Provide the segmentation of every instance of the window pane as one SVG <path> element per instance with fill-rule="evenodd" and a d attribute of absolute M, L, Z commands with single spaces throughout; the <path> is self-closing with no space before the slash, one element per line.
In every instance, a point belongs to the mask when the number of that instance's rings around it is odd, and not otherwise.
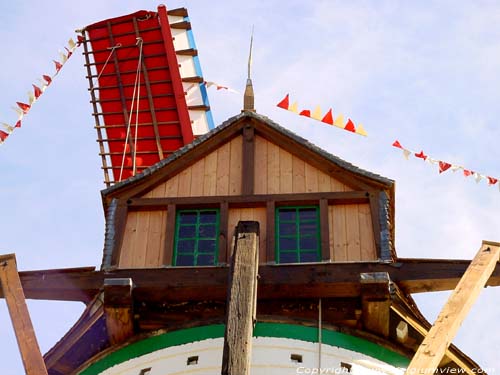
<path fill-rule="evenodd" d="M 300 246 L 300 250 L 316 250 L 318 247 L 317 238 L 315 237 L 301 237 L 299 241 Z"/>
<path fill-rule="evenodd" d="M 215 252 L 216 244 L 216 240 L 199 240 L 198 243 L 198 252 L 207 253 L 213 253 Z"/>
<path fill-rule="evenodd" d="M 279 227 L 279 231 L 280 235 L 284 236 L 287 235 L 296 235 L 296 224 L 294 223 L 280 223 Z"/>
<path fill-rule="evenodd" d="M 194 255 L 188 255 L 178 254 L 176 260 L 176 265 L 179 266 L 193 266 L 194 264 Z"/>
<path fill-rule="evenodd" d="M 300 223 L 300 228 L 299 232 L 301 236 L 306 235 L 316 235 L 317 233 L 317 222 L 309 222 L 307 223 Z"/>
<path fill-rule="evenodd" d="M 317 252 L 301 252 L 300 255 L 300 262 L 315 262 L 319 261 Z"/>
<path fill-rule="evenodd" d="M 312 207 L 313 208 L 305 208 L 299 209 L 299 219 L 300 221 L 311 220 L 316 220 L 317 218 L 316 212 L 316 208 Z"/>
<path fill-rule="evenodd" d="M 200 225 L 199 230 L 199 237 L 202 238 L 215 238 L 216 234 L 216 226 L 214 225 Z"/>
<path fill-rule="evenodd" d="M 178 234 L 179 238 L 194 238 L 196 235 L 196 226 L 194 225 L 181 225 L 179 228 L 179 232 Z"/>
<path fill-rule="evenodd" d="M 296 238 L 286 238 L 280 237 L 279 240 L 279 250 L 281 251 L 292 250 L 296 250 Z"/>
<path fill-rule="evenodd" d="M 217 213 L 216 211 L 204 211 L 200 212 L 200 223 L 216 223 Z"/>
<path fill-rule="evenodd" d="M 280 222 L 283 221 L 295 221 L 296 215 L 296 210 L 294 209 L 279 209 L 279 218 Z"/>
<path fill-rule="evenodd" d="M 297 255 L 297 253 L 293 252 L 289 253 L 285 252 L 280 252 L 280 257 L 279 262 L 282 263 L 293 263 L 298 262 Z"/>
<path fill-rule="evenodd" d="M 197 258 L 197 265 L 204 266 L 209 265 L 213 265 L 215 264 L 214 259 L 214 254 L 199 254 Z"/>
<path fill-rule="evenodd" d="M 177 243 L 177 252 L 182 253 L 194 253 L 195 247 L 195 240 L 184 240 L 180 239 Z"/>
<path fill-rule="evenodd" d="M 182 224 L 196 224 L 197 214 L 197 212 L 181 212 L 179 215 L 181 225 Z"/>

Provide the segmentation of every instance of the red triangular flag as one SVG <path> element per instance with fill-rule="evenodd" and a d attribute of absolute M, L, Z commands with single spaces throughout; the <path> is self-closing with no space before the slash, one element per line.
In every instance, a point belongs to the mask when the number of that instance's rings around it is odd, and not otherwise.
<path fill-rule="evenodd" d="M 310 117 L 311 113 L 310 114 L 310 110 L 302 110 L 299 114 L 299 115 L 307 117 Z"/>
<path fill-rule="evenodd" d="M 0 130 L 0 141 L 3 142 L 4 142 L 9 135 L 8 133 Z"/>
<path fill-rule="evenodd" d="M 333 118 L 332 109 L 330 108 L 321 121 L 328 124 L 333 125 L 334 121 Z"/>
<path fill-rule="evenodd" d="M 495 178 L 489 176 L 487 177 L 489 185 L 494 185 L 499 181 L 497 180 L 499 179 Z"/>
<path fill-rule="evenodd" d="M 423 150 L 419 153 L 415 153 L 415 157 L 420 158 L 424 160 L 428 159 L 427 158 L 427 155 L 424 154 Z"/>
<path fill-rule="evenodd" d="M 78 46 L 85 41 L 84 37 L 81 35 L 77 35 L 77 46 Z"/>
<path fill-rule="evenodd" d="M 285 98 L 277 104 L 277 106 L 286 110 L 288 110 L 289 106 L 289 94 L 287 94 Z"/>
<path fill-rule="evenodd" d="M 446 162 L 440 161 L 439 162 L 439 173 L 442 173 L 449 169 L 451 166 L 451 164 Z"/>
<path fill-rule="evenodd" d="M 31 106 L 28 104 L 20 102 L 16 102 L 19 107 L 23 112 L 25 114 L 28 112 Z"/>
<path fill-rule="evenodd" d="M 348 120 L 344 128 L 344 130 L 350 131 L 352 132 L 356 132 L 355 126 L 351 119 L 348 119 Z"/>
<path fill-rule="evenodd" d="M 62 68 L 62 64 L 59 62 L 55 60 L 53 60 L 54 64 L 55 64 L 56 72 L 60 72 L 58 71 Z"/>
<path fill-rule="evenodd" d="M 47 75 L 44 75 L 42 76 L 45 81 L 47 82 L 47 86 L 51 84 L 52 80 L 52 78 L 51 77 Z"/>
<path fill-rule="evenodd" d="M 226 89 L 227 91 L 228 87 L 219 85 L 218 85 L 216 86 L 216 90 Z"/>
<path fill-rule="evenodd" d="M 397 140 L 391 145 L 397 148 L 403 149 L 402 145 L 400 144 L 398 140 Z"/>
<path fill-rule="evenodd" d="M 18 120 L 15 125 L 16 128 L 20 128 L 21 126 L 21 120 Z"/>
<path fill-rule="evenodd" d="M 470 170 L 464 169 L 463 172 L 464 176 L 467 177 L 473 174 L 474 172 Z"/>
<path fill-rule="evenodd" d="M 68 53 L 67 56 L 68 60 L 70 58 L 73 52 L 71 51 L 66 47 L 64 47 Z"/>
<path fill-rule="evenodd" d="M 33 85 L 34 91 L 34 95 L 37 100 L 42 93 L 42 90 L 37 86 L 33 84 L 32 87 Z"/>

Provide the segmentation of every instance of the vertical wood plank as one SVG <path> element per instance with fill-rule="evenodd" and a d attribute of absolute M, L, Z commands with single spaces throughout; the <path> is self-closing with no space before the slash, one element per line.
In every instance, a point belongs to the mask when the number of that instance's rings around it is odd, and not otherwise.
<path fill-rule="evenodd" d="M 218 264 L 226 264 L 227 260 L 228 246 L 229 240 L 228 233 L 229 213 L 228 202 L 223 202 L 220 206 L 220 222 L 219 245 L 219 249 Z"/>
<path fill-rule="evenodd" d="M 216 150 L 205 157 L 204 169 L 203 188 L 203 196 L 211 196 L 215 195 L 216 191 L 217 174 L 217 150 Z"/>
<path fill-rule="evenodd" d="M 270 142 L 266 141 L 267 143 L 267 185 L 267 194 L 276 194 L 280 193 L 280 162 L 279 147 L 274 144 Z"/>
<path fill-rule="evenodd" d="M 329 212 L 328 203 L 327 199 L 320 199 L 319 206 L 320 223 L 321 249 L 321 260 L 325 261 L 330 260 L 330 255 L 329 224 Z"/>
<path fill-rule="evenodd" d="M 369 204 L 358 204 L 358 215 L 360 231 L 361 260 L 364 261 L 376 260 L 377 258 L 375 244 L 373 234 L 373 229 L 372 220 L 370 212 L 370 208 Z"/>
<path fill-rule="evenodd" d="M 136 242 L 137 234 L 137 221 L 138 217 L 137 212 L 128 212 L 127 218 L 120 256 L 119 267 L 122 268 L 129 268 L 133 265 L 134 250 Z"/>
<path fill-rule="evenodd" d="M 330 260 L 332 261 L 336 261 L 334 252 L 335 248 L 334 235 L 334 217 L 333 210 L 334 212 L 334 207 L 335 206 L 332 205 L 328 206 L 329 229 L 329 252 Z"/>
<path fill-rule="evenodd" d="M 300 193 L 305 192 L 305 162 L 294 155 L 292 157 L 292 193 Z"/>
<path fill-rule="evenodd" d="M 318 170 L 309 164 L 305 162 L 305 192 L 317 192 L 319 191 L 318 184 Z"/>
<path fill-rule="evenodd" d="M 266 259 L 267 263 L 276 262 L 275 255 L 275 201 L 268 201 L 266 205 Z"/>
<path fill-rule="evenodd" d="M 331 191 L 334 192 L 351 191 L 352 189 L 348 187 L 344 184 L 332 177 L 330 177 L 330 179 Z"/>
<path fill-rule="evenodd" d="M 178 174 L 168 180 L 165 185 L 165 196 L 168 197 L 176 197 L 178 196 L 179 176 Z"/>
<path fill-rule="evenodd" d="M 346 219 L 347 243 L 347 261 L 361 261 L 360 233 L 359 226 L 358 209 L 358 205 L 356 204 L 345 205 Z"/>
<path fill-rule="evenodd" d="M 174 240 L 175 235 L 176 213 L 176 204 L 169 204 L 167 210 L 167 214 L 166 233 L 164 245 L 162 261 L 162 265 L 170 266 L 173 264 Z"/>
<path fill-rule="evenodd" d="M 379 260 L 382 256 L 381 251 L 380 222 L 379 215 L 380 215 L 379 192 L 374 191 L 370 193 L 369 199 L 370 209 L 370 215 L 371 213 L 373 231 L 376 250 L 377 257 Z"/>
<path fill-rule="evenodd" d="M 346 222 L 346 218 L 345 205 L 337 205 L 333 207 L 333 227 L 334 249 L 334 261 L 347 261 L 347 241 Z"/>
<path fill-rule="evenodd" d="M 241 194 L 242 174 L 242 138 L 243 137 L 239 136 L 230 141 L 230 159 L 229 182 L 229 195 L 237 195 Z"/>
<path fill-rule="evenodd" d="M 226 143 L 218 149 L 217 154 L 217 165 L 216 180 L 217 178 L 216 187 L 216 194 L 220 196 L 229 195 L 229 182 L 230 160 L 230 143 Z"/>
<path fill-rule="evenodd" d="M 160 258 L 162 253 L 165 227 L 164 226 L 164 211 L 149 211 L 149 221 L 148 236 L 146 248 L 146 253 L 144 265 L 147 269 L 148 268 L 160 267 Z"/>
<path fill-rule="evenodd" d="M 121 249 L 123 244 L 123 240 L 125 233 L 128 211 L 128 207 L 126 201 L 120 199 L 117 202 L 114 221 L 114 239 L 112 248 L 111 267 L 118 267 L 120 259 Z"/>
<path fill-rule="evenodd" d="M 194 164 L 191 168 L 191 192 L 190 196 L 202 196 L 203 194 L 204 167 L 205 159 L 201 159 Z"/>
<path fill-rule="evenodd" d="M 267 159 L 267 141 L 261 137 L 257 136 L 255 138 L 255 173 L 258 174 L 254 180 L 254 190 L 255 194 L 267 194 L 267 179 L 268 173 L 267 168 L 268 164 Z M 262 225 L 260 228 L 262 229 Z"/>
<path fill-rule="evenodd" d="M 192 169 L 193 168 L 189 167 L 180 172 L 179 175 L 178 196 L 183 197 L 190 196 L 191 189 Z"/>
<path fill-rule="evenodd" d="M 149 235 L 150 225 L 149 227 L 150 220 L 150 216 L 151 212 L 145 211 L 137 211 L 137 223 L 135 240 L 133 249 L 132 250 L 133 258 L 132 263 L 132 267 L 137 268 L 144 268 L 146 259 L 146 254 L 148 243 L 150 239 Z"/>
<path fill-rule="evenodd" d="M 243 195 L 250 195 L 254 194 L 255 156 L 255 132 L 253 126 L 248 124 L 243 128 L 242 147 L 242 187 L 241 187 Z"/>
<path fill-rule="evenodd" d="M 293 175 L 292 159 L 292 155 L 286 151 L 280 148 L 279 150 L 280 164 L 280 193 L 292 193 Z"/>
<path fill-rule="evenodd" d="M 234 244 L 234 239 L 235 229 L 238 223 L 241 219 L 241 209 L 235 208 L 229 208 L 228 223 L 228 236 L 227 247 L 226 262 L 229 263 L 230 261 Z"/>
<path fill-rule="evenodd" d="M 321 192 L 328 192 L 332 191 L 331 189 L 330 176 L 325 173 L 321 171 L 318 171 L 318 191 Z"/>
<path fill-rule="evenodd" d="M 267 212 L 265 207 L 258 207 L 254 209 L 254 214 L 253 216 L 255 221 L 259 223 L 260 232 L 259 243 L 259 263 L 267 263 L 267 252 L 266 248 L 267 240 Z"/>
<path fill-rule="evenodd" d="M 24 368 L 27 375 L 47 375 L 47 371 L 35 334 L 26 303 L 24 294 L 17 268 L 16 260 L 14 254 L 0 256 L 0 282 L 7 305 L 12 324 L 14 329 Z"/>

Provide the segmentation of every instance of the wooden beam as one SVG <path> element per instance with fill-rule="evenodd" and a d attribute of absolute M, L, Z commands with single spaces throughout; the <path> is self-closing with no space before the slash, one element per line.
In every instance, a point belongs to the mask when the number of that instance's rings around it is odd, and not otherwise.
<path fill-rule="evenodd" d="M 265 265 L 260 265 L 259 298 L 286 298 L 290 296 L 300 298 L 356 297 L 360 295 L 359 274 L 365 272 L 387 272 L 391 280 L 407 293 L 453 290 L 471 262 L 467 260 L 399 259 L 395 263 L 365 262 Z M 93 267 L 70 269 L 62 269 L 19 272 L 26 298 L 34 299 L 80 301 L 87 303 L 98 293 L 103 284 L 104 278 L 132 278 L 135 284 L 136 298 L 142 298 L 145 302 L 164 299 L 170 301 L 219 299 L 226 300 L 228 266 L 215 266 L 213 267 L 193 267 L 192 272 L 186 273 L 184 268 L 128 269 L 120 269 L 104 271 L 93 271 Z M 487 286 L 500 286 L 500 262 L 487 282 Z"/>
<path fill-rule="evenodd" d="M 255 134 L 253 126 L 247 124 L 243 129 L 243 136 L 242 159 L 242 195 L 246 196 L 253 195 L 254 191 L 255 162 Z"/>
<path fill-rule="evenodd" d="M 113 230 L 113 241 L 111 247 L 111 267 L 118 267 L 120 259 L 122 241 L 124 236 L 127 219 L 128 207 L 125 200 L 118 199 L 114 215 L 114 225 L 111 229 Z"/>
<path fill-rule="evenodd" d="M 308 203 L 317 204 L 321 199 L 326 200 L 328 204 L 353 204 L 368 203 L 368 193 L 363 191 L 351 191 L 347 192 L 328 192 L 312 193 L 290 194 L 263 194 L 248 196 L 211 196 L 189 197 L 163 198 L 133 198 L 128 200 L 129 209 L 142 210 L 162 210 L 168 207 L 169 204 L 175 204 L 181 206 L 215 205 L 225 202 L 232 206 L 242 205 L 243 206 L 265 206 L 268 201 L 274 201 L 278 204 L 283 205 L 302 203 Z"/>
<path fill-rule="evenodd" d="M 118 278 L 114 279 L 104 279 L 104 311 L 108 335 L 111 345 L 121 344 L 134 335 L 133 312 L 133 299 L 132 297 L 133 283 L 131 278 Z"/>
<path fill-rule="evenodd" d="M 266 254 L 267 260 L 266 258 L 266 263 L 275 263 L 275 205 L 275 201 L 271 200 L 266 202 Z"/>
<path fill-rule="evenodd" d="M 169 204 L 167 207 L 167 212 L 166 233 L 164 247 L 164 251 L 162 263 L 165 266 L 171 266 L 173 263 L 174 246 L 176 218 L 176 214 L 177 206 L 174 204 Z"/>
<path fill-rule="evenodd" d="M 37 340 L 35 334 L 27 307 L 23 290 L 17 269 L 16 260 L 14 254 L 0 256 L 0 282 L 14 329 L 24 368 L 27 375 L 46 375 L 47 371 Z"/>
<path fill-rule="evenodd" d="M 228 289 L 226 322 L 221 375 L 250 375 L 253 329 L 256 317 L 257 280 L 259 247 L 259 223 L 254 221 L 239 221 L 236 231 L 236 239 L 231 264 Z"/>
<path fill-rule="evenodd" d="M 389 337 L 389 309 L 391 304 L 390 291 L 390 280 L 388 272 L 375 272 L 373 273 L 361 273 L 360 278 L 362 298 L 362 317 L 365 328 L 370 331 L 385 337 Z"/>
<path fill-rule="evenodd" d="M 219 249 L 218 264 L 223 265 L 227 264 L 227 258 L 228 234 L 228 206 L 227 202 L 220 203 L 220 222 L 219 245 Z"/>
<path fill-rule="evenodd" d="M 321 247 L 321 261 L 330 261 L 330 251 L 329 228 L 329 224 L 328 203 L 328 199 L 320 199 L 319 204 L 320 225 Z"/>
<path fill-rule="evenodd" d="M 437 368 L 451 342 L 473 304 L 486 284 L 496 265 L 500 258 L 500 243 L 496 243 L 484 241 L 480 249 L 440 313 L 435 323 L 424 339 L 407 369 L 405 374 L 427 374 Z"/>

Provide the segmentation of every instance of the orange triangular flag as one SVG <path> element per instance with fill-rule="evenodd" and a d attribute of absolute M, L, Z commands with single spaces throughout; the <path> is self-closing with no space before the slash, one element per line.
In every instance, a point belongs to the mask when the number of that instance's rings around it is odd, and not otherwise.
<path fill-rule="evenodd" d="M 338 114 L 340 115 L 335 119 L 334 124 L 334 125 L 339 127 L 344 128 L 344 118 L 342 114 Z"/>
<path fill-rule="evenodd" d="M 321 121 L 328 124 L 333 125 L 333 118 L 332 109 L 330 108 Z"/>
<path fill-rule="evenodd" d="M 315 109 L 311 116 L 313 118 L 317 120 L 320 120 L 321 122 L 321 109 L 319 105 L 318 104 Z"/>
<path fill-rule="evenodd" d="M 295 102 L 288 108 L 288 110 L 298 114 L 298 104 L 299 103 Z"/>
<path fill-rule="evenodd" d="M 289 94 L 287 94 L 285 98 L 277 104 L 277 106 L 286 110 L 290 109 L 289 108 Z"/>

